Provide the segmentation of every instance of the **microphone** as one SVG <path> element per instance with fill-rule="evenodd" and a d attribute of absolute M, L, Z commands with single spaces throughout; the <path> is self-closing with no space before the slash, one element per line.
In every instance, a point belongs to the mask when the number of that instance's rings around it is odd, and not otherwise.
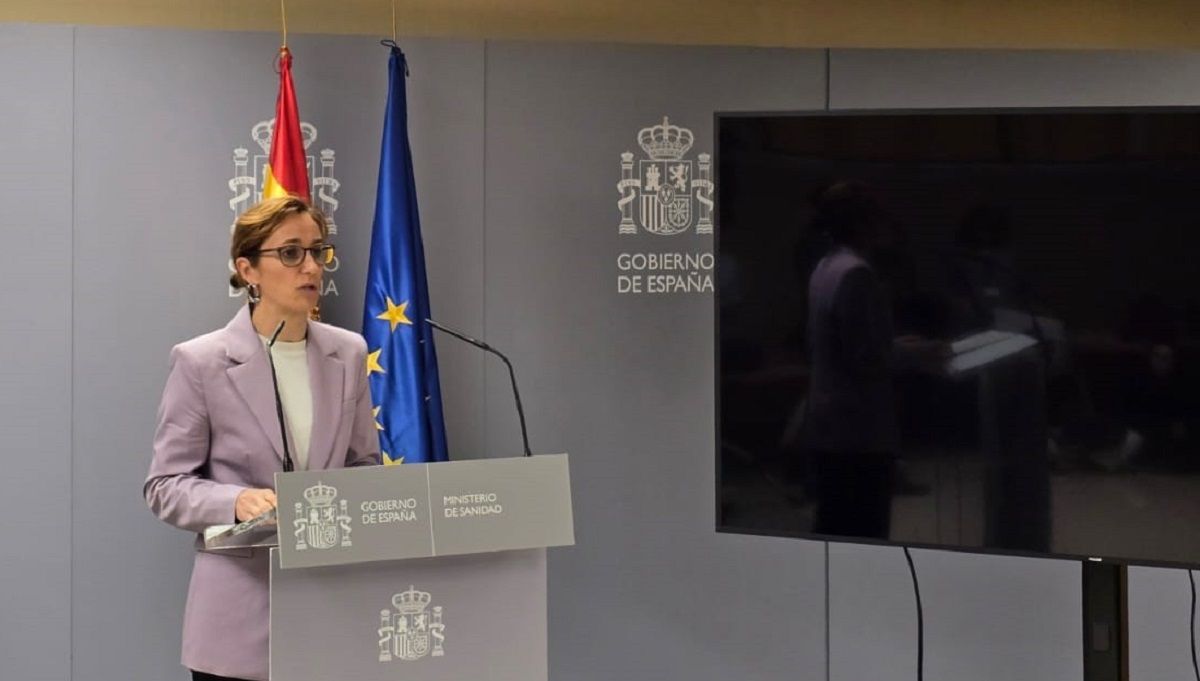
<path fill-rule="evenodd" d="M 427 317 L 425 320 L 430 326 L 478 348 L 498 356 L 507 366 L 509 373 L 520 424 L 524 450 L 524 456 L 528 457 L 532 456 L 528 438 L 525 417 L 512 363 L 505 355 L 484 342 L 470 337 L 461 332 L 449 328 Z"/>
<path fill-rule="evenodd" d="M 283 447 L 283 466 L 284 472 L 294 472 L 294 465 L 290 453 L 281 397 L 279 389 L 275 367 L 271 350 L 285 325 L 285 321 L 281 320 L 275 329 L 267 344 L 267 351 L 271 372 L 278 420 Z"/>

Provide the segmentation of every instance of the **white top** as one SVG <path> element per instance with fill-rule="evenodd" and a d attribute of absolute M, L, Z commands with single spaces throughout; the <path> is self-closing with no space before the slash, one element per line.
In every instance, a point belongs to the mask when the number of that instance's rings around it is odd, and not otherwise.
<path fill-rule="evenodd" d="M 277 341 L 270 351 L 273 358 L 285 420 L 290 437 L 289 441 L 292 458 L 297 471 L 307 469 L 308 455 L 313 419 L 313 404 L 307 357 L 306 339 L 296 342 Z M 269 339 L 260 336 L 265 346 Z"/>

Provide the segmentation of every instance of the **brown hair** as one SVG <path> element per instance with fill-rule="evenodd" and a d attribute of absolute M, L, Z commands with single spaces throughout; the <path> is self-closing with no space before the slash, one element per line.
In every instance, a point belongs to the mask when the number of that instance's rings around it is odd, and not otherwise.
<path fill-rule="evenodd" d="M 236 220 L 231 239 L 230 252 L 230 259 L 233 264 L 241 257 L 248 258 L 252 264 L 257 265 L 258 257 L 257 252 L 279 225 L 291 216 L 308 214 L 315 221 L 323 239 L 328 237 L 328 223 L 322 212 L 299 197 L 292 196 L 265 199 L 248 209 Z M 235 271 L 229 277 L 229 285 L 235 289 L 245 288 L 247 284 L 236 270 L 235 264 Z"/>

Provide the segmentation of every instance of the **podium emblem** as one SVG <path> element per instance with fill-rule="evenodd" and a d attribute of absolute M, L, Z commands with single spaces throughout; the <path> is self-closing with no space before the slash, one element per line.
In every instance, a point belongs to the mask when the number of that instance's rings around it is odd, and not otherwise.
<path fill-rule="evenodd" d="M 638 224 L 649 233 L 666 236 L 680 234 L 695 225 L 697 234 L 712 233 L 713 185 L 711 178 L 711 155 L 699 153 L 696 167 L 686 156 L 695 142 L 692 130 L 671 124 L 665 115 L 662 124 L 644 128 L 637 135 L 638 144 L 647 156 L 637 160 L 635 175 L 634 153 L 628 151 L 621 154 L 621 179 L 617 186 L 620 197 L 617 204 L 622 216 L 617 230 L 622 234 L 636 234 Z"/>
<path fill-rule="evenodd" d="M 380 625 L 377 632 L 379 637 L 379 662 L 389 662 L 396 659 L 403 661 L 414 661 L 426 656 L 439 657 L 444 655 L 444 638 L 443 610 L 441 606 L 431 606 L 431 596 L 428 592 L 418 591 L 411 584 L 409 590 L 392 595 L 392 610 L 384 609 L 380 611 Z"/>
<path fill-rule="evenodd" d="M 297 501 L 294 506 L 295 514 L 293 525 L 297 551 L 309 549 L 329 549 L 336 546 L 347 547 L 352 546 L 350 535 L 352 530 L 347 501 L 343 499 L 335 503 L 338 492 L 335 487 L 319 483 L 306 489 L 303 493 L 307 506 Z"/>

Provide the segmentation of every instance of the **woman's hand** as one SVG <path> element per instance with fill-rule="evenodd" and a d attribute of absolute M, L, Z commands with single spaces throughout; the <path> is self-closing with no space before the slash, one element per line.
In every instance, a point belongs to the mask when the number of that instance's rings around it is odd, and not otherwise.
<path fill-rule="evenodd" d="M 235 514 L 237 522 L 245 522 L 277 507 L 277 500 L 275 492 L 270 489 L 251 489 L 243 490 L 237 497 L 235 504 Z"/>

